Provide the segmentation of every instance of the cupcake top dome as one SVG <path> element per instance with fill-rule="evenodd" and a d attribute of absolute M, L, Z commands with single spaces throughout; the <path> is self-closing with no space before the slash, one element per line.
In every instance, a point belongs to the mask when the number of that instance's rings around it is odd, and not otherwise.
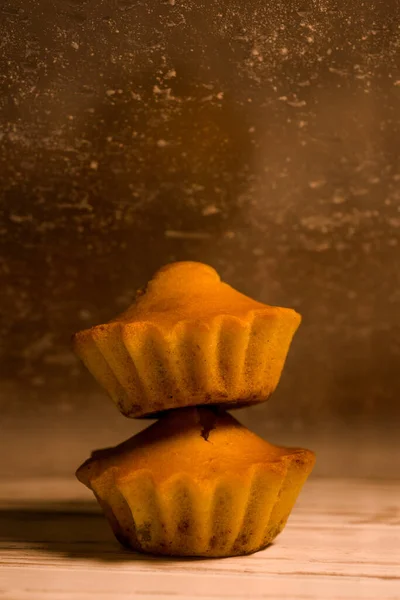
<path fill-rule="evenodd" d="M 198 321 L 204 324 L 212 322 L 216 317 L 227 315 L 241 319 L 248 319 L 250 314 L 257 312 L 276 314 L 281 313 L 299 324 L 301 318 L 294 310 L 266 305 L 244 295 L 222 281 L 216 270 L 210 266 L 202 263 L 186 261 L 168 264 L 159 270 L 147 285 L 144 291 L 139 291 L 136 302 L 120 315 L 111 321 L 111 323 L 138 324 L 145 322 L 150 323 L 164 331 L 168 332 L 177 324 L 182 321 Z"/>
<path fill-rule="evenodd" d="M 257 466 L 266 468 L 281 477 L 286 471 L 289 463 L 295 460 L 300 464 L 314 462 L 313 453 L 307 450 L 275 446 L 261 438 L 242 425 L 228 413 L 206 407 L 191 407 L 169 412 L 160 420 L 116 447 L 94 452 L 91 457 L 78 469 L 77 476 L 85 484 L 112 474 L 113 480 L 125 480 L 146 472 L 150 472 L 155 483 L 161 484 L 177 474 L 188 477 L 192 480 L 203 484 L 204 477 L 211 481 L 224 477 L 251 475 L 250 470 Z"/>

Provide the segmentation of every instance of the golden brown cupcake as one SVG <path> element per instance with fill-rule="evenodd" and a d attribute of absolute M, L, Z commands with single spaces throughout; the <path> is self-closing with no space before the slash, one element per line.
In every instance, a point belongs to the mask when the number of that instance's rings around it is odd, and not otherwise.
<path fill-rule="evenodd" d="M 143 552 L 169 555 L 219 557 L 252 553 L 268 545 L 284 527 L 301 488 L 314 465 L 314 454 L 309 450 L 283 448 L 271 445 L 241 425 L 226 412 L 210 408 L 188 408 L 170 412 L 156 423 L 115 448 L 95 452 L 77 471 L 77 477 L 94 492 L 118 540 L 126 546 Z"/>
<path fill-rule="evenodd" d="M 194 262 L 181 262 L 168 265 L 159 271 L 129 309 L 109 323 L 79 332 L 74 337 L 74 349 L 94 376 L 110 395 L 125 416 L 140 417 L 179 407 L 212 404 L 221 404 L 231 408 L 265 401 L 277 387 L 292 338 L 301 320 L 300 315 L 291 309 L 268 306 L 243 295 L 221 280 L 215 270 L 209 266 Z"/>

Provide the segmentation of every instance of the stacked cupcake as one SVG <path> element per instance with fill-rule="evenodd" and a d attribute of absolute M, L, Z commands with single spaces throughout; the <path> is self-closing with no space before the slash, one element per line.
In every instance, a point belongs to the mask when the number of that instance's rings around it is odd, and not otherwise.
<path fill-rule="evenodd" d="M 115 448 L 97 451 L 77 470 L 77 478 L 93 491 L 120 542 L 129 548 L 149 553 L 169 555 L 219 557 L 252 553 L 268 545 L 284 527 L 302 486 L 315 464 L 314 454 L 306 449 L 277 447 L 268 443 L 241 425 L 225 410 L 264 402 L 277 387 L 291 341 L 301 319 L 294 310 L 264 305 L 245 296 L 221 281 L 215 270 L 201 263 L 182 262 L 169 265 L 159 271 L 129 309 L 111 322 L 75 334 L 75 350 L 94 376 L 106 390 L 124 415 L 136 418 L 158 418 L 157 422 Z"/>

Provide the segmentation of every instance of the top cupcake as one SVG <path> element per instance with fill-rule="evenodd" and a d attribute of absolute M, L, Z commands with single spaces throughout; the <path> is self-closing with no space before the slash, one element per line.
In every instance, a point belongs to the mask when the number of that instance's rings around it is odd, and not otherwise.
<path fill-rule="evenodd" d="M 180 407 L 211 404 L 220 404 L 232 408 L 265 401 L 277 387 L 292 338 L 301 320 L 300 315 L 291 309 L 269 306 L 258 302 L 242 294 L 223 282 L 212 267 L 198 262 L 177 262 L 160 269 L 144 290 L 138 293 L 136 302 L 123 313 L 108 323 L 79 332 L 74 337 L 75 351 L 98 381 L 107 391 L 123 414 L 129 417 L 141 417 Z"/>

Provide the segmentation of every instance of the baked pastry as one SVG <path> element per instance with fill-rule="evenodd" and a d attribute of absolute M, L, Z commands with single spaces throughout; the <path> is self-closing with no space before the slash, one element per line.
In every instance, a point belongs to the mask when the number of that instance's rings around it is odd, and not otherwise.
<path fill-rule="evenodd" d="M 283 448 L 271 445 L 247 429 L 227 413 L 216 408 L 200 407 L 171 411 L 154 424 L 117 447 L 96 452 L 77 470 L 77 477 L 94 492 L 118 540 L 127 547 L 148 553 L 185 556 L 221 557 L 252 553 L 268 545 L 284 527 L 301 488 L 314 465 L 314 455 L 310 450 Z"/>
<path fill-rule="evenodd" d="M 277 387 L 292 338 L 301 320 L 300 314 L 291 309 L 268 306 L 243 295 L 221 280 L 217 273 L 212 267 L 197 262 L 180 262 L 168 265 L 157 272 L 144 291 L 138 294 L 136 302 L 125 312 L 108 323 L 79 332 L 74 337 L 75 350 L 93 375 L 108 392 L 123 414 L 129 417 L 140 417 L 155 414 L 173 408 L 198 405 L 219 404 L 231 408 L 258 403 L 266 400 Z"/>

